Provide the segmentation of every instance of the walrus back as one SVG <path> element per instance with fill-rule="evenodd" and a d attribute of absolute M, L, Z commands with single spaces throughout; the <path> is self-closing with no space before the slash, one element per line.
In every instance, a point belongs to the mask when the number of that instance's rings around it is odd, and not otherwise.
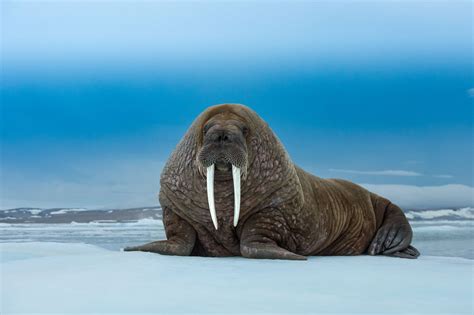
<path fill-rule="evenodd" d="M 369 245 L 377 229 L 377 219 L 372 200 L 372 194 L 364 188 L 358 185 L 348 181 L 340 179 L 323 179 L 308 173 L 297 166 L 297 173 L 303 188 L 305 201 L 303 210 L 308 216 L 312 218 L 310 228 L 319 230 L 316 237 L 328 235 L 323 242 L 319 241 L 314 241 L 317 246 L 313 246 L 311 255 L 354 255 L 363 253 Z M 326 229 L 322 234 L 321 229 Z"/>

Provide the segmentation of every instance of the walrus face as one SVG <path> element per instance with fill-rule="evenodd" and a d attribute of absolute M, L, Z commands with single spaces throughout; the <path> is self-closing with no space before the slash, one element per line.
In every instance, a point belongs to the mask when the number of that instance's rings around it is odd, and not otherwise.
<path fill-rule="evenodd" d="M 248 132 L 248 128 L 242 118 L 232 113 L 219 113 L 208 120 L 203 127 L 203 141 L 198 156 L 198 161 L 207 171 L 207 184 L 208 202 L 212 220 L 216 229 L 218 228 L 214 197 L 214 179 L 219 181 L 224 180 L 229 180 L 232 175 L 234 187 L 234 226 L 237 226 L 240 212 L 241 182 L 241 174 L 246 172 L 248 157 L 246 139 Z"/>

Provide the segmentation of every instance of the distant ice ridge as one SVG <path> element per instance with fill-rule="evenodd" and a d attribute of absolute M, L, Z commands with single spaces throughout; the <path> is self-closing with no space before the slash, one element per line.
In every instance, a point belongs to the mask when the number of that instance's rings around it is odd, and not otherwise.
<path fill-rule="evenodd" d="M 26 223 L 72 223 L 76 222 L 81 223 L 86 223 L 97 222 L 101 223 L 132 222 L 139 221 L 146 223 L 143 219 L 157 220 L 161 220 L 162 214 L 160 207 L 142 207 L 144 208 L 116 209 L 92 210 L 80 208 L 60 208 L 50 209 L 28 208 L 22 208 L 3 210 L 0 211 L 0 223 L 13 223 L 17 224 Z M 405 214 L 410 221 L 430 221 L 449 220 L 456 221 L 465 220 L 470 221 L 474 220 L 474 207 L 465 207 L 459 209 L 451 208 L 432 210 L 406 210 Z"/>
<path fill-rule="evenodd" d="M 82 226 L 92 225 L 97 226 L 105 226 L 109 224 L 117 224 L 123 226 L 129 226 L 150 225 L 158 225 L 162 226 L 162 220 L 160 219 L 148 218 L 145 218 L 134 221 L 126 222 L 120 222 L 116 220 L 99 220 L 88 222 L 78 222 L 72 221 L 69 225 Z M 12 226 L 12 224 L 9 225 Z"/>
<path fill-rule="evenodd" d="M 474 219 L 474 208 L 470 207 L 465 207 L 457 210 L 451 209 L 428 210 L 414 211 L 409 211 L 405 214 L 408 219 L 413 220 L 434 220 L 445 219 L 449 220 L 458 219 L 470 220 Z"/>
<path fill-rule="evenodd" d="M 28 211 L 33 215 L 37 215 L 43 211 L 40 209 L 29 209 Z"/>
<path fill-rule="evenodd" d="M 136 221 L 147 218 L 154 219 L 161 219 L 162 212 L 160 207 L 148 207 L 144 208 L 116 209 L 93 210 L 81 208 L 56 208 L 50 209 L 28 208 L 23 208 L 9 209 L 0 211 L 0 223 L 13 223 L 17 224 L 26 223 L 70 223 L 77 222 L 81 223 L 100 222 L 107 222 L 111 223 Z"/>
<path fill-rule="evenodd" d="M 66 214 L 68 212 L 85 211 L 87 211 L 87 209 L 81 208 L 64 208 L 66 209 L 62 209 L 55 211 L 50 212 L 49 214 L 53 215 L 62 214 Z"/>
<path fill-rule="evenodd" d="M 85 208 L 68 208 L 56 209 L 52 209 L 32 208 L 14 208 L 16 209 L 12 209 L 0 210 L 6 213 L 10 213 L 27 212 L 32 214 L 33 215 L 37 215 L 41 213 L 46 210 L 48 210 L 49 214 L 63 214 L 68 212 L 87 211 L 87 209 Z"/>

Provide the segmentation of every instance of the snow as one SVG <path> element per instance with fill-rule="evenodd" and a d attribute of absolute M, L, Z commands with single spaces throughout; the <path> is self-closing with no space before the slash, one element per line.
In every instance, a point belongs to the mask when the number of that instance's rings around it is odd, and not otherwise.
<path fill-rule="evenodd" d="M 69 212 L 74 212 L 87 211 L 87 209 L 83 208 L 64 208 L 66 209 L 62 209 L 50 212 L 51 215 L 64 214 L 68 213 Z"/>
<path fill-rule="evenodd" d="M 0 243 L 2 284 L 0 313 L 109 313 L 261 313 L 265 312 L 356 313 L 473 313 L 473 259 L 422 256 L 417 261 L 394 258 L 361 256 L 351 257 L 312 257 L 307 261 L 289 261 L 251 260 L 238 257 L 227 258 L 175 257 L 147 253 L 111 251 L 90 245 L 65 243 L 32 242 L 28 243 Z"/>
<path fill-rule="evenodd" d="M 470 207 L 467 207 L 456 210 L 452 209 L 426 210 L 422 211 L 410 211 L 405 214 L 408 219 L 423 219 L 427 220 L 432 219 L 437 219 L 445 217 L 461 219 L 474 219 L 474 208 Z"/>
<path fill-rule="evenodd" d="M 67 214 L 65 213 L 70 212 L 66 209 L 61 209 L 61 210 L 50 212 L 51 215 L 63 214 Z"/>
<path fill-rule="evenodd" d="M 42 209 L 30 209 L 28 210 L 31 214 L 36 215 L 40 214 L 42 211 Z"/>

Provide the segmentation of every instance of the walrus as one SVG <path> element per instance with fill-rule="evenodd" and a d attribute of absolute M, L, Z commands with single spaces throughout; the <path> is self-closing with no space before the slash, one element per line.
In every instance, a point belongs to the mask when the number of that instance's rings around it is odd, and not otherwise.
<path fill-rule="evenodd" d="M 308 256 L 325 255 L 382 255 L 406 258 L 417 258 L 420 252 L 411 245 L 412 229 L 402 210 L 390 201 L 351 182 L 340 179 L 322 179 L 306 172 L 294 164 L 283 145 L 265 121 L 253 110 L 243 105 L 235 104 L 222 104 L 208 108 L 196 118 L 168 160 L 161 174 L 159 199 L 163 212 L 163 221 L 167 240 L 155 241 L 141 246 L 127 247 L 124 251 L 144 251 L 167 255 L 220 257 L 225 256 L 241 256 L 249 258 L 303 260 Z"/>

